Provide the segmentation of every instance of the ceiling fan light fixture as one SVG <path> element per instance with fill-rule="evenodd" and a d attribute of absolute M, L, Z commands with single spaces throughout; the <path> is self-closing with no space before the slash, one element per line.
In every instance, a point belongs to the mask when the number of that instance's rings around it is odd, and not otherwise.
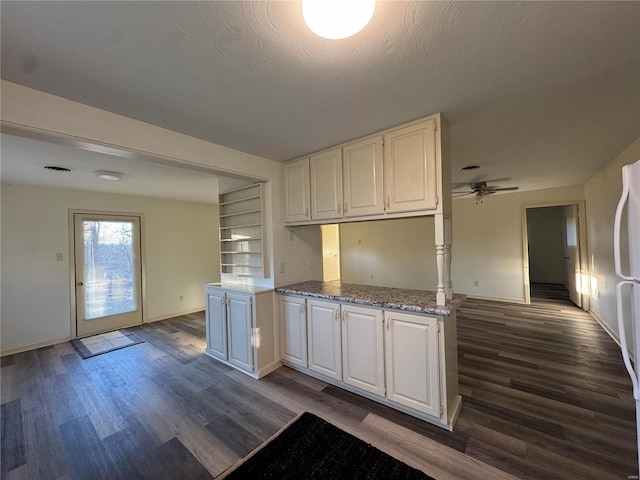
<path fill-rule="evenodd" d="M 122 180 L 125 177 L 122 173 L 110 171 L 104 171 L 100 170 L 95 172 L 96 177 L 101 180 L 118 181 Z"/>
<path fill-rule="evenodd" d="M 302 13 L 306 24 L 316 35 L 328 39 L 342 39 L 352 36 L 364 28 L 369 22 L 373 15 L 375 8 L 375 0 L 302 0 Z"/>

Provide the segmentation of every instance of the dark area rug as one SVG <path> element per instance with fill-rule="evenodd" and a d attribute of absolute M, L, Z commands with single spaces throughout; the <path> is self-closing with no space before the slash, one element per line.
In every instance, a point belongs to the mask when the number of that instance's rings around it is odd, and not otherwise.
<path fill-rule="evenodd" d="M 338 480 L 362 480 L 366 479 L 403 480 L 433 480 L 433 478 L 411 467 L 316 416 L 306 412 L 284 430 L 219 478 L 227 480 L 253 479 Z"/>
<path fill-rule="evenodd" d="M 84 360 L 92 357 L 145 342 L 141 338 L 134 334 L 125 330 L 118 330 L 78 339 L 74 339 L 70 342 L 75 349 Z"/>

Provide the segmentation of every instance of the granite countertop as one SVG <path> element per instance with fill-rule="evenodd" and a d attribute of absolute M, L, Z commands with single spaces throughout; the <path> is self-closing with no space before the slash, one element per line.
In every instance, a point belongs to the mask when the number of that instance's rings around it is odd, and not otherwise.
<path fill-rule="evenodd" d="M 342 302 L 372 306 L 388 309 L 447 316 L 451 315 L 465 299 L 467 295 L 454 294 L 454 298 L 444 306 L 436 306 L 436 293 L 432 291 L 392 288 L 342 283 L 338 281 L 327 282 L 317 281 L 309 281 L 275 288 L 277 293 L 299 295 Z"/>
<path fill-rule="evenodd" d="M 252 285 L 239 284 L 231 283 L 209 283 L 204 285 L 206 289 L 208 287 L 218 288 L 226 290 L 236 291 L 244 293 L 255 294 L 272 291 L 274 290 L 273 288 L 263 287 Z"/>

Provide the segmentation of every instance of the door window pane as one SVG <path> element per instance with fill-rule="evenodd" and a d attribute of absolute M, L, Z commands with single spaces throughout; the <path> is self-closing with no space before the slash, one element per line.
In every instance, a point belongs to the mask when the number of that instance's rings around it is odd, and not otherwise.
<path fill-rule="evenodd" d="M 133 246 L 133 236 L 134 226 L 132 221 L 83 221 L 84 235 L 85 319 L 93 319 L 137 310 L 136 286 L 134 265 L 135 261 Z"/>

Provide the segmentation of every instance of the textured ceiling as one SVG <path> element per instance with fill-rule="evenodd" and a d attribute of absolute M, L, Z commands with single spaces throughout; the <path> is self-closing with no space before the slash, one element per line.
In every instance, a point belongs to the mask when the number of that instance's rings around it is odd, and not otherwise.
<path fill-rule="evenodd" d="M 509 177 L 524 190 L 581 183 L 640 135 L 640 2 L 378 2 L 372 22 L 356 36 L 338 41 L 319 39 L 304 26 L 299 2 L 1 2 L 2 75 L 4 79 L 254 154 L 282 161 L 440 111 L 451 123 L 454 181 Z M 484 167 L 476 172 L 459 172 L 459 168 L 474 162 Z"/>

